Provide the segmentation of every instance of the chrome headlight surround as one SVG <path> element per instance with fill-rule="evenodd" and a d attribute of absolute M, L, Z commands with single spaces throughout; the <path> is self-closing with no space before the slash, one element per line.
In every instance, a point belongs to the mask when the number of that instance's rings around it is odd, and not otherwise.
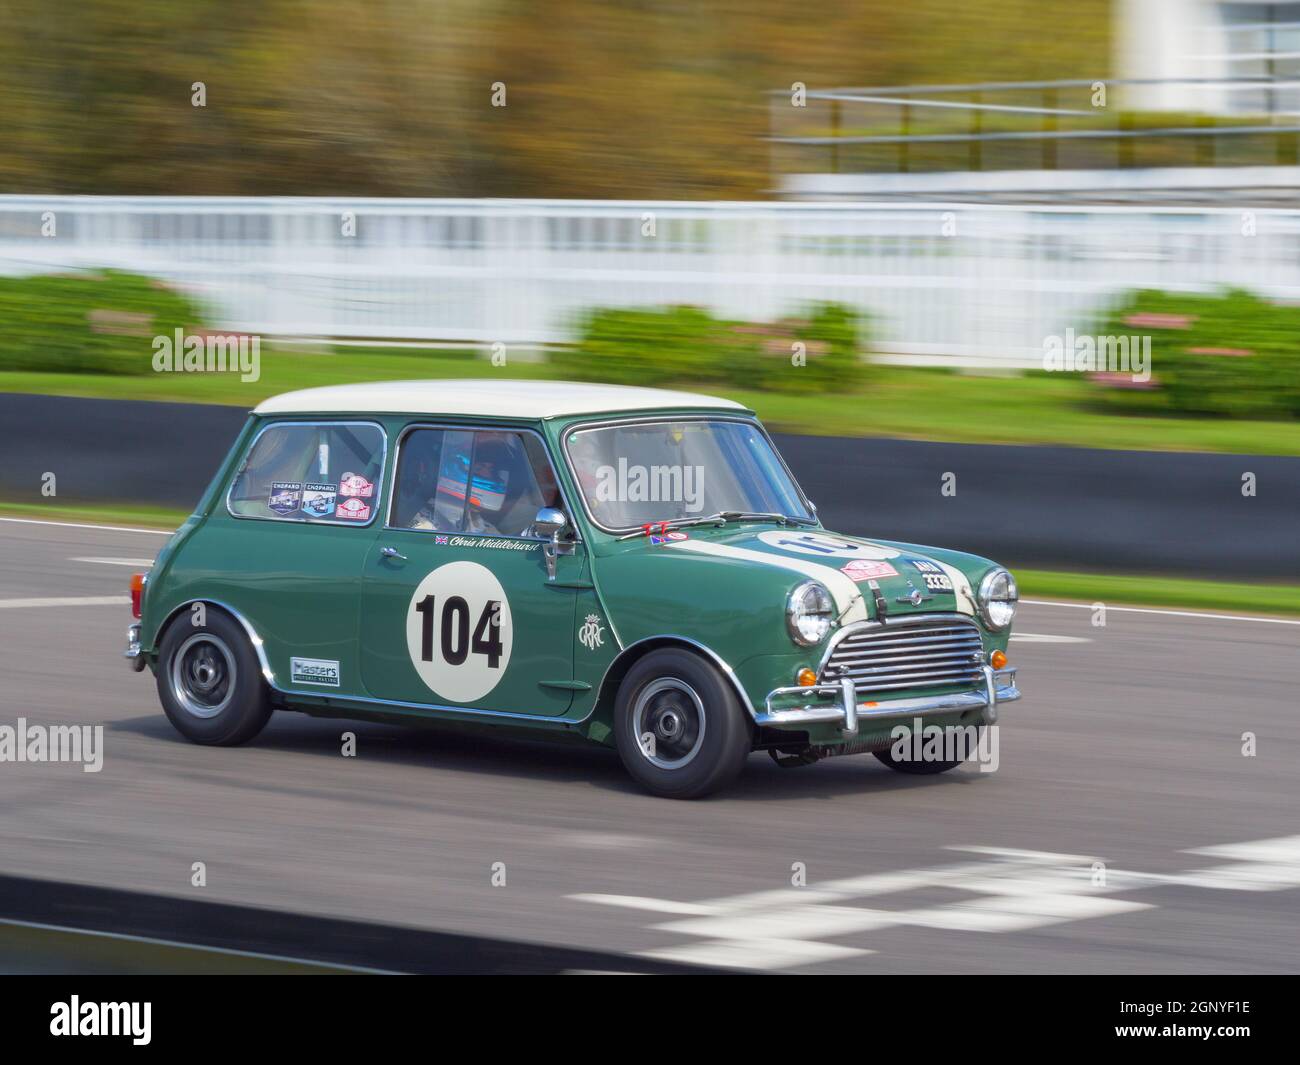
<path fill-rule="evenodd" d="M 836 614 L 834 601 L 828 589 L 817 580 L 808 580 L 796 586 L 787 597 L 785 612 L 787 628 L 792 641 L 799 646 L 808 647 L 818 644 L 828 635 L 834 623 Z"/>
<path fill-rule="evenodd" d="M 981 580 L 976 599 L 980 615 L 985 624 L 991 631 L 998 632 L 1008 629 L 1014 620 L 1018 599 L 1018 592 L 1014 578 L 1007 569 L 998 568 L 991 571 Z"/>

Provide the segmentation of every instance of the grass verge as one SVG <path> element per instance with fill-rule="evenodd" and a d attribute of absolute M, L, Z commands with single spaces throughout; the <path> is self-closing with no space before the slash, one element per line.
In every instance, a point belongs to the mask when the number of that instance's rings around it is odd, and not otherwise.
<path fill-rule="evenodd" d="M 1300 585 L 1257 584 L 1167 577 L 1074 573 L 1012 567 L 1023 599 L 1067 599 L 1076 601 L 1259 614 L 1300 615 Z M 5 517 L 173 530 L 188 516 L 187 512 L 156 507 L 31 504 L 0 503 L 0 518 Z"/>
<path fill-rule="evenodd" d="M 1021 597 L 1027 599 L 1066 599 L 1079 601 L 1257 614 L 1300 615 L 1300 585 L 1257 584 L 1167 577 L 1088 574 L 1013 568 Z"/>
<path fill-rule="evenodd" d="M 721 388 L 694 388 L 735 399 L 756 411 L 772 429 L 817 435 L 880 436 L 955 442 L 1078 446 L 1118 449 L 1222 452 L 1240 454 L 1300 455 L 1300 421 L 1281 422 L 1118 414 L 1094 408 L 1090 384 L 1070 374 L 966 375 L 940 370 L 877 366 L 860 392 L 804 396 Z M 387 348 L 316 349 L 299 346 L 265 347 L 258 381 L 245 383 L 235 374 L 154 374 L 127 376 L 0 371 L 0 391 L 235 405 L 248 409 L 270 395 L 313 386 L 381 380 L 458 378 L 553 379 L 558 375 L 547 363 L 514 359 L 499 369 L 472 351 Z"/>

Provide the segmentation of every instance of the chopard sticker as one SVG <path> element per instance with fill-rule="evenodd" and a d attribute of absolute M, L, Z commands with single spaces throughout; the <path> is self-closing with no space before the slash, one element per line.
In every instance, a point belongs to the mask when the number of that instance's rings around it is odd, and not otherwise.
<path fill-rule="evenodd" d="M 267 506 L 272 512 L 283 515 L 287 515 L 299 509 L 303 484 L 299 482 L 272 482 Z"/>
<path fill-rule="evenodd" d="M 909 563 L 922 574 L 927 590 L 936 591 L 954 591 L 951 579 L 937 564 L 924 560 L 912 559 Z"/>
<path fill-rule="evenodd" d="M 339 662 L 335 660 L 323 660 L 293 657 L 291 661 L 291 683 L 336 687 L 340 687 L 340 673 Z"/>
<path fill-rule="evenodd" d="M 889 562 L 863 559 L 856 559 L 849 562 L 841 568 L 841 572 L 856 582 L 879 578 L 899 575 L 897 571 Z"/>
<path fill-rule="evenodd" d="M 374 484 L 359 474 L 346 472 L 341 475 L 338 494 L 343 497 L 352 497 L 369 498 L 373 496 Z"/>
<path fill-rule="evenodd" d="M 322 518 L 331 516 L 335 510 L 338 485 L 326 483 L 306 483 L 303 488 L 301 510 L 312 517 Z"/>
<path fill-rule="evenodd" d="M 336 516 L 345 520 L 368 521 L 371 514 L 371 507 L 357 498 L 349 498 L 340 502 L 337 507 Z"/>

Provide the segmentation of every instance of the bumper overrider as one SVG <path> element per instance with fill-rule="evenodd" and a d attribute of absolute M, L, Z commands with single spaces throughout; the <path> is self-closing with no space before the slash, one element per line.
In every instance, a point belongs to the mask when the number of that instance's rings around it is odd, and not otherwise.
<path fill-rule="evenodd" d="M 146 659 L 141 647 L 141 625 L 136 623 L 130 625 L 127 630 L 127 647 L 123 654 L 133 672 L 139 672 L 143 670 L 146 664 Z"/>
<path fill-rule="evenodd" d="M 999 704 L 1019 700 L 1022 695 L 1015 684 L 1015 668 L 994 669 L 987 664 L 981 668 L 983 683 L 981 689 L 926 697 L 859 701 L 862 696 L 852 677 L 842 677 L 831 683 L 775 688 L 766 696 L 764 711 L 756 716 L 757 724 L 774 728 L 798 730 L 814 725 L 835 724 L 846 738 L 855 736 L 861 726 L 876 722 L 982 709 L 982 724 L 996 723 Z M 813 696 L 822 701 L 816 703 L 806 702 L 801 706 L 779 706 L 796 698 L 808 700 Z"/>

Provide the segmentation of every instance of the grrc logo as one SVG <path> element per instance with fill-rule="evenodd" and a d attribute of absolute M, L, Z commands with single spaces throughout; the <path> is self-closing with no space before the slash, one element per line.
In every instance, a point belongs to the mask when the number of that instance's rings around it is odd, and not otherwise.
<path fill-rule="evenodd" d="M 148 1045 L 151 1040 L 151 1002 L 137 1003 L 117 1002 L 113 1003 L 83 1002 L 74 994 L 69 1002 L 56 1002 L 51 1005 L 50 1034 L 56 1036 L 130 1036 L 134 1045 Z"/>

